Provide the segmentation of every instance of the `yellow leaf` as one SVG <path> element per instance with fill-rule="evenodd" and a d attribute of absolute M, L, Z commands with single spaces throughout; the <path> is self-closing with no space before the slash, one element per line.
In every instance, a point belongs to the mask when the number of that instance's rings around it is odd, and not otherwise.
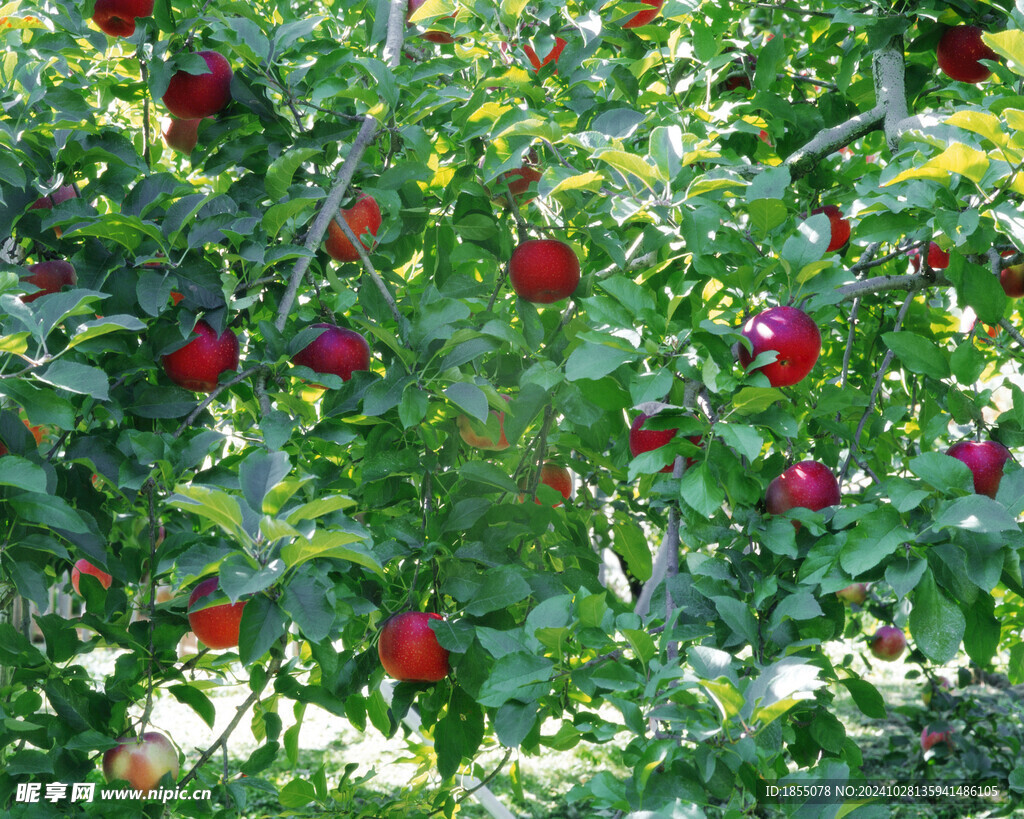
<path fill-rule="evenodd" d="M 1024 76 L 1024 32 L 1017 30 L 1009 30 L 1005 31 L 983 34 L 983 40 L 999 55 L 1003 57 L 1008 68 L 1018 74 Z"/>
<path fill-rule="evenodd" d="M 980 135 L 997 145 L 1006 145 L 1006 136 L 1002 129 L 998 117 L 987 112 L 977 111 L 958 111 L 947 119 L 946 123 Z"/>
<path fill-rule="evenodd" d="M 946 183 L 950 174 L 959 174 L 979 183 L 990 165 L 986 154 L 961 143 L 953 143 L 941 154 L 926 162 L 922 166 L 904 171 L 884 185 L 888 186 L 910 179 L 932 179 Z"/>

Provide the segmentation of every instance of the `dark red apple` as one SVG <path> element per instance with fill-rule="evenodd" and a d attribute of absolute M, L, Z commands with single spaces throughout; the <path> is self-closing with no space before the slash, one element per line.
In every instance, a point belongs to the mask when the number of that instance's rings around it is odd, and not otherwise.
<path fill-rule="evenodd" d="M 513 252 L 508 267 L 512 288 L 519 297 L 534 303 L 547 304 L 564 299 L 573 294 L 579 284 L 581 272 L 578 258 L 570 246 L 557 240 L 541 239 L 524 241 Z"/>
<path fill-rule="evenodd" d="M 74 286 L 77 282 L 75 268 L 69 262 L 62 260 L 50 260 L 31 265 L 28 269 L 31 275 L 23 276 L 21 281 L 39 288 L 38 292 L 22 295 L 21 300 L 25 303 L 30 303 L 43 296 L 58 292 L 65 286 Z"/>
<path fill-rule="evenodd" d="M 180 119 L 199 119 L 217 114 L 231 101 L 230 85 L 232 77 L 232 70 L 228 61 L 223 55 L 213 51 L 202 51 L 197 54 L 202 57 L 209 69 L 208 73 L 192 74 L 180 69 L 172 76 L 162 100 L 171 114 Z"/>
<path fill-rule="evenodd" d="M 450 673 L 449 652 L 441 646 L 429 624 L 431 620 L 444 620 L 438 613 L 404 612 L 391 617 L 383 624 L 378 641 L 378 652 L 381 663 L 387 673 L 396 680 L 411 682 L 435 682 L 445 678 Z"/>
<path fill-rule="evenodd" d="M 769 513 L 775 515 L 782 514 L 795 507 L 805 508 L 816 511 L 832 506 L 838 505 L 841 501 L 840 489 L 836 477 L 828 467 L 816 461 L 804 460 L 791 466 L 770 482 L 766 492 L 766 508 Z"/>
<path fill-rule="evenodd" d="M 982 41 L 983 30 L 976 26 L 963 25 L 950 28 L 942 36 L 937 46 L 936 55 L 939 68 L 951 79 L 969 83 L 981 82 L 989 77 L 991 72 L 987 67 L 981 64 L 981 60 L 997 61 L 998 57 L 992 49 Z"/>
<path fill-rule="evenodd" d="M 121 737 L 116 747 L 108 750 L 104 753 L 102 766 L 105 777 L 108 783 L 118 780 L 127 781 L 133 789 L 141 791 L 145 794 L 156 788 L 165 774 L 169 773 L 174 780 L 179 775 L 179 764 L 177 752 L 167 737 L 160 732 L 146 732 L 140 737 Z"/>
<path fill-rule="evenodd" d="M 364 238 L 368 234 L 372 237 L 376 237 L 382 222 L 381 211 L 375 199 L 367 194 L 361 193 L 352 207 L 340 211 L 341 218 L 346 222 L 365 250 L 369 251 L 374 243 L 372 238 L 368 247 Z M 359 253 L 334 219 L 328 224 L 328 237 L 325 244 L 325 250 L 335 261 L 354 262 L 359 260 Z"/>
<path fill-rule="evenodd" d="M 870 643 L 870 651 L 878 659 L 889 662 L 897 660 L 903 653 L 907 644 L 906 638 L 902 629 L 892 626 L 882 626 L 876 632 Z"/>
<path fill-rule="evenodd" d="M 623 28 L 636 28 L 648 24 L 658 15 L 664 0 L 640 0 L 645 4 L 654 7 L 650 10 L 645 10 L 637 12 L 630 17 L 627 21 L 622 24 Z"/>
<path fill-rule="evenodd" d="M 541 67 L 553 61 L 556 65 L 559 57 L 567 43 L 562 37 L 556 36 L 554 45 L 542 62 L 532 46 L 528 44 L 523 46 L 523 50 L 531 64 L 534 72 L 539 71 Z"/>
<path fill-rule="evenodd" d="M 835 251 L 844 247 L 850 239 L 851 233 L 850 223 L 844 218 L 839 208 L 834 205 L 825 205 L 811 211 L 811 215 L 822 213 L 826 215 L 830 222 L 831 238 L 825 252 Z"/>
<path fill-rule="evenodd" d="M 196 609 L 197 602 L 211 596 L 216 597 L 219 586 L 219 578 L 213 577 L 202 582 L 194 589 L 189 598 L 188 617 L 191 630 L 201 642 L 212 649 L 222 649 L 236 647 L 239 641 L 240 622 L 246 602 L 226 603 Z"/>
<path fill-rule="evenodd" d="M 68 200 L 78 197 L 76 189 L 73 185 L 66 185 L 57 189 L 50 194 L 46 196 L 41 197 L 34 202 L 30 209 L 50 209 L 56 205 Z"/>
<path fill-rule="evenodd" d="M 748 320 L 742 330 L 742 335 L 750 341 L 752 349 L 749 353 L 742 343 L 738 348 L 738 359 L 745 369 L 763 352 L 774 351 L 778 354 L 776 360 L 759 368 L 760 372 L 764 373 L 773 387 L 795 385 L 809 374 L 819 356 L 821 349 L 821 337 L 817 325 L 807 314 L 797 308 L 786 306 L 776 306 L 765 310 Z"/>
<path fill-rule="evenodd" d="M 109 589 L 113 579 L 111 575 L 95 566 L 85 559 L 79 559 L 73 566 L 71 574 L 71 582 L 75 592 L 81 595 L 80 586 L 80 578 L 82 574 L 88 574 L 97 578 L 104 589 Z"/>
<path fill-rule="evenodd" d="M 239 342 L 233 331 L 227 327 L 219 337 L 213 328 L 204 320 L 198 320 L 193 331 L 199 336 L 176 350 L 163 356 L 163 366 L 169 378 L 183 388 L 203 392 L 212 392 L 217 386 L 221 373 L 237 369 L 239 361 Z"/>
<path fill-rule="evenodd" d="M 1003 269 L 1000 274 L 1000 282 L 1007 296 L 1011 298 L 1018 298 L 1024 295 L 1024 264 L 1018 264 Z"/>
<path fill-rule="evenodd" d="M 195 148 L 198 142 L 198 129 L 201 119 L 180 119 L 172 117 L 167 119 L 163 134 L 164 140 L 168 147 L 189 155 Z"/>
<path fill-rule="evenodd" d="M 114 37 L 128 37 L 135 33 L 136 26 L 136 18 L 152 16 L 154 6 L 154 0 L 96 0 L 92 19 L 103 32 Z"/>
<path fill-rule="evenodd" d="M 641 412 L 632 422 L 629 433 L 629 447 L 631 456 L 635 458 L 639 454 L 657 449 L 669 443 L 679 430 L 675 428 L 666 430 L 653 430 L 644 428 L 644 424 L 650 416 Z M 700 445 L 701 435 L 689 436 L 688 440 L 696 445 Z M 661 472 L 668 473 L 673 471 L 673 464 L 662 468 Z M 686 466 L 691 466 L 696 460 L 692 458 L 686 458 Z"/>
<path fill-rule="evenodd" d="M 1002 477 L 1004 464 L 1013 457 L 1008 449 L 1001 443 L 991 440 L 986 442 L 962 441 L 955 444 L 948 449 L 946 454 L 958 459 L 968 466 L 972 473 L 975 492 L 995 498 Z"/>
<path fill-rule="evenodd" d="M 368 370 L 370 365 L 370 349 L 364 338 L 357 332 L 326 323 L 317 323 L 312 326 L 325 331 L 292 357 L 293 364 L 305 366 L 319 373 L 335 374 L 347 382 L 355 370 Z"/>

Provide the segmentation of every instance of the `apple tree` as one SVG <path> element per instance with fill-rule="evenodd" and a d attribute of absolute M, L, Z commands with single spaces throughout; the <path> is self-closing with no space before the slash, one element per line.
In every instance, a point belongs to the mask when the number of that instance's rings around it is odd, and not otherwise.
<path fill-rule="evenodd" d="M 101 781 L 100 757 L 151 731 L 153 701 L 171 696 L 214 725 L 209 683 L 243 677 L 250 693 L 228 729 L 171 764 L 161 738 L 163 784 L 212 789 L 212 800 L 173 804 L 175 815 L 235 815 L 268 790 L 283 810 L 338 810 L 337 770 L 272 781 L 268 767 L 296 764 L 302 725 L 321 709 L 389 737 L 422 726 L 414 749 L 429 778 L 375 805 L 373 816 L 454 815 L 468 794 L 457 774 L 518 779 L 521 756 L 588 743 L 611 746 L 630 776 L 595 770 L 566 796 L 589 816 L 754 816 L 769 783 L 858 781 L 865 757 L 835 708 L 847 696 L 867 719 L 885 718 L 888 706 L 841 641 L 869 645 L 868 620 L 907 634 L 907 661 L 927 669 L 956 660 L 1024 682 L 1024 585 L 1021 574 L 1024 424 L 1018 298 L 1024 290 L 1022 11 L 1008 0 L 786 4 L 679 0 L 608 3 L 379 2 L 259 4 L 129 0 L 15 0 L 1 9 L 0 232 L 0 660 L 0 799 L 12 817 L 60 807 L 16 801 L 22 784 Z M 994 734 L 969 736 L 968 774 L 1022 794 L 1019 719 Z M 245 718 L 263 744 L 234 771 L 215 761 Z M 81 663 L 101 646 L 118 650 L 113 672 L 95 679 Z M 51 604 L 79 561 L 73 617 Z M 192 630 L 210 643 L 179 656 L 178 641 Z M 870 583 L 857 610 L 835 594 Z M 437 613 L 400 629 L 393 614 Z"/>

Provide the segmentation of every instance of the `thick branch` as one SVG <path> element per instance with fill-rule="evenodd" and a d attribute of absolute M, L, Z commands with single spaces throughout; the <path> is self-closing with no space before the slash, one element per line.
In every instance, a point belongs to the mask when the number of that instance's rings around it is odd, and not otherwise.
<path fill-rule="evenodd" d="M 947 285 L 951 283 L 939 272 L 930 269 L 919 273 L 890 276 L 881 276 L 842 286 L 835 291 L 841 295 L 843 301 L 854 299 L 867 294 L 899 290 L 914 292 L 935 285 Z"/>
<path fill-rule="evenodd" d="M 889 151 L 896 152 L 899 148 L 902 123 L 909 115 L 906 99 L 905 82 L 905 62 L 902 37 L 896 36 L 874 54 L 872 62 L 876 97 L 876 107 L 881 107 L 884 112 L 884 128 Z"/>

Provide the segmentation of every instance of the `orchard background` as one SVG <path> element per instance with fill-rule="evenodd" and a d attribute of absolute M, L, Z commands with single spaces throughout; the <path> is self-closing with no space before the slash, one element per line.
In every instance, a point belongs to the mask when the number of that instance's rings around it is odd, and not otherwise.
<path fill-rule="evenodd" d="M 255 797 L 278 802 L 266 815 L 454 816 L 468 794 L 457 774 L 517 779 L 519 761 L 544 749 L 605 744 L 627 776 L 596 769 L 573 788 L 572 803 L 586 816 L 840 815 L 837 805 L 771 808 L 758 789 L 797 778 L 857 782 L 865 756 L 836 714 L 836 698 L 850 696 L 865 720 L 886 717 L 887 704 L 863 671 L 873 629 L 894 624 L 909 635 L 906 669 L 925 682 L 939 665 L 1024 684 L 1024 593 L 1021 566 L 1024 471 L 1011 459 L 994 498 L 974 492 L 970 469 L 945 453 L 958 440 L 993 440 L 1024 454 L 1021 317 L 998 274 L 1024 260 L 1023 9 L 1010 2 L 666 2 L 648 25 L 624 26 L 643 3 L 425 2 L 406 25 L 407 2 L 157 3 L 129 37 L 109 37 L 92 23 L 93 3 L 15 1 L 0 8 L 0 237 L 5 237 L 0 286 L 0 565 L 0 798 L 7 816 L 161 814 L 162 805 L 15 803 L 18 783 L 103 782 L 99 759 L 122 736 L 176 727 L 151 724 L 154 702 L 173 697 L 213 726 L 217 686 L 241 683 L 248 692 L 231 724 L 199 753 L 179 753 L 181 787 L 211 787 L 212 800 L 172 804 L 173 816 L 252 816 Z M 296 766 L 302 725 L 326 710 L 361 731 L 410 736 L 410 752 L 429 773 L 393 798 L 357 809 L 339 806 L 346 772 L 325 768 L 279 781 L 266 771 Z M 1002 782 L 1004 813 L 1024 799 L 1020 696 L 1011 712 L 982 714 L 963 696 L 926 719 L 956 739 L 912 756 L 915 776 L 940 780 L 950 764 L 974 782 Z M 805 379 L 782 388 L 737 361 L 744 321 L 776 305 L 799 306 L 821 330 L 821 356 Z M 220 52 L 233 68 L 228 105 L 200 125 L 194 151 L 172 150 L 161 137 L 162 99 L 175 70 L 202 71 L 195 50 Z M 451 674 L 436 683 L 391 682 L 379 663 L 376 636 L 390 614 L 436 611 L 435 637 L 450 654 Z M 583 272 L 572 297 L 546 305 L 515 297 L 505 271 L 514 248 L 539 237 L 569 243 Z M 161 359 L 187 340 L 198 318 L 238 335 L 242 359 L 208 395 L 173 385 Z M 244 610 L 237 649 L 179 653 L 192 589 L 208 575 Z M 355 330 L 369 342 L 372 363 L 345 380 L 291 365 L 320 321 Z M 770 481 L 800 460 L 820 461 L 840 481 L 840 504 L 770 515 L 763 502 Z M 365 193 L 380 205 L 382 224 L 358 262 L 334 262 L 322 248 L 329 221 Z M 979 82 L 953 81 L 936 67 L 936 46 L 948 26 L 984 28 L 992 75 Z M 28 265 L 62 258 L 75 266 L 76 284 L 26 302 Z M 81 558 L 110 573 L 110 589 L 85 576 L 72 612 L 50 605 Z M 679 430 L 667 446 L 631 457 L 628 429 L 642 410 L 651 429 Z M 244 720 L 263 743 L 236 767 L 224 764 L 233 729 Z M 566 502 L 539 481 L 544 462 L 568 467 L 576 485 Z M 532 164 L 541 178 L 510 202 L 506 173 Z M 829 205 L 850 222 L 850 241 L 830 252 Z M 857 582 L 871 584 L 864 604 L 846 604 L 834 594 Z M 101 675 L 86 661 L 103 646 L 120 652 Z M 465 440 L 498 439 L 500 410 L 508 449 L 484 449 Z M 950 254 L 945 268 L 930 260 L 930 242 Z M 76 195 L 31 205 L 71 185 Z M 613 565 L 629 582 L 607 586 Z M 856 815 L 887 815 L 886 801 Z"/>

